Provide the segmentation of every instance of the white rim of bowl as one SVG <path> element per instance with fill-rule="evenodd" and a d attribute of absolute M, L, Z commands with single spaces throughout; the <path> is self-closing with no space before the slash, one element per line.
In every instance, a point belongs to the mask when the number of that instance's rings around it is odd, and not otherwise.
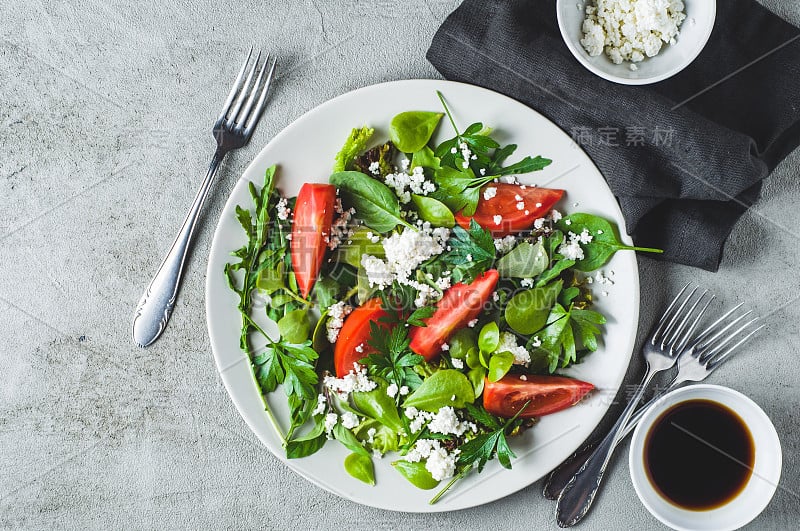
<path fill-rule="evenodd" d="M 556 11 L 559 29 L 562 39 L 565 43 L 572 54 L 581 65 L 596 75 L 606 80 L 626 85 L 643 85 L 655 83 L 666 79 L 676 74 L 681 71 L 693 62 L 705 47 L 713 30 L 716 17 L 716 1 L 713 1 L 713 10 L 711 22 L 708 27 L 695 52 L 688 57 L 686 61 L 675 67 L 660 74 L 644 78 L 627 78 L 610 74 L 596 67 L 582 55 L 582 50 L 570 39 L 566 30 L 559 6 L 570 0 L 557 0 Z"/>
<path fill-rule="evenodd" d="M 780 479 L 782 468 L 782 451 L 779 437 L 772 421 L 759 405 L 743 393 L 727 387 L 713 384 L 696 384 L 674 390 L 662 397 L 643 417 L 633 433 L 629 451 L 629 472 L 635 490 L 639 499 L 648 511 L 660 521 L 671 528 L 683 531 L 694 531 L 698 529 L 714 529 L 718 531 L 735 530 L 754 520 L 767 506 L 774 496 Z M 756 461 L 747 486 L 736 497 L 744 496 L 753 477 L 757 477 L 770 487 L 762 491 L 761 497 L 748 500 L 746 506 L 748 510 L 736 519 L 732 519 L 719 525 L 706 523 L 706 527 L 685 527 L 661 512 L 651 501 L 653 499 L 664 500 L 676 514 L 695 515 L 706 520 L 719 515 L 729 506 L 730 502 L 717 509 L 706 511 L 694 511 L 681 508 L 666 501 L 655 490 L 646 477 L 643 462 L 644 440 L 648 431 L 661 414 L 676 404 L 691 399 L 708 399 L 722 404 L 742 416 L 753 416 L 762 423 L 762 431 L 756 432 L 748 423 L 748 429 L 752 434 L 756 448 Z M 768 470 L 760 470 L 758 456 L 771 451 L 775 459 Z M 725 397 L 726 402 L 720 396 Z"/>

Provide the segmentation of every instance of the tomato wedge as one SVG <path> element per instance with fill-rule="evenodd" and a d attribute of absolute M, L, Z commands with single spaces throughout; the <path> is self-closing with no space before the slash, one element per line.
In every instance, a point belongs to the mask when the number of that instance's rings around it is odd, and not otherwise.
<path fill-rule="evenodd" d="M 524 380 L 518 375 L 507 375 L 496 382 L 491 382 L 486 378 L 483 393 L 483 400 L 484 408 L 490 413 L 500 417 L 511 418 L 530 400 L 528 407 L 521 413 L 520 417 L 525 418 L 537 417 L 563 410 L 575 404 L 594 388 L 593 384 L 575 379 L 559 376 L 526 375 Z"/>
<path fill-rule="evenodd" d="M 543 188 L 504 183 L 490 183 L 482 189 L 475 214 L 470 218 L 459 213 L 455 214 L 456 222 L 465 229 L 469 229 L 470 219 L 474 219 L 482 227 L 490 231 L 495 236 L 506 236 L 532 227 L 536 219 L 544 217 L 563 196 L 565 190 Z M 496 195 L 487 200 L 484 196 L 484 192 L 490 188 L 496 189 Z M 500 223 L 496 223 L 494 219 L 497 215 L 501 216 Z M 523 205 L 522 209 L 517 208 L 519 203 Z"/>
<path fill-rule="evenodd" d="M 431 317 L 425 320 L 427 327 L 412 327 L 409 333 L 411 350 L 430 361 L 440 353 L 441 347 L 455 331 L 466 326 L 472 320 L 477 318 L 494 289 L 499 278 L 498 270 L 491 269 L 480 275 L 470 284 L 457 283 L 445 292 L 443 298 L 437 303 L 435 312 Z"/>
<path fill-rule="evenodd" d="M 334 367 L 337 377 L 342 377 L 352 371 L 355 363 L 375 350 L 366 343 L 370 337 L 370 321 L 386 329 L 389 325 L 377 320 L 387 315 L 378 297 L 365 302 L 362 306 L 355 309 L 347 316 L 341 329 L 337 340 L 334 346 Z M 355 350 L 362 345 L 361 352 Z"/>
<path fill-rule="evenodd" d="M 336 188 L 329 184 L 316 184 L 306 183 L 302 187 L 297 197 L 292 230 L 291 249 L 292 266 L 301 295 L 307 298 L 318 276 L 327 249 L 327 245 L 333 219 L 336 196 Z"/>

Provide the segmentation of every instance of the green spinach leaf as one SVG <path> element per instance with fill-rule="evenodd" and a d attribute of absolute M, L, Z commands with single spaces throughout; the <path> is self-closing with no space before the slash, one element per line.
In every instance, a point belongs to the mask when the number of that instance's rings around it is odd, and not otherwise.
<path fill-rule="evenodd" d="M 435 372 L 423 381 L 421 385 L 411 394 L 407 397 L 403 405 L 405 407 L 414 407 L 427 411 L 438 411 L 441 407 L 450 406 L 456 408 L 461 408 L 475 400 L 473 387 L 467 378 L 462 372 L 452 369 L 442 369 Z"/>
<path fill-rule="evenodd" d="M 331 174 L 329 181 L 338 188 L 343 196 L 348 207 L 353 206 L 356 210 L 356 216 L 360 219 L 369 227 L 381 233 L 390 231 L 399 224 L 414 229 L 401 216 L 399 202 L 395 194 L 383 183 L 360 172 L 348 171 Z"/>
<path fill-rule="evenodd" d="M 522 278 L 532 278 L 543 272 L 549 266 L 549 259 L 541 243 L 532 244 L 526 241 L 517 244 L 509 253 L 502 257 L 497 261 L 496 268 L 502 277 L 510 278 L 508 277 Z"/>
<path fill-rule="evenodd" d="M 407 153 L 414 153 L 426 146 L 443 115 L 442 113 L 429 112 L 425 111 L 408 111 L 396 115 L 391 121 L 389 131 L 389 136 L 393 144 L 401 151 Z"/>

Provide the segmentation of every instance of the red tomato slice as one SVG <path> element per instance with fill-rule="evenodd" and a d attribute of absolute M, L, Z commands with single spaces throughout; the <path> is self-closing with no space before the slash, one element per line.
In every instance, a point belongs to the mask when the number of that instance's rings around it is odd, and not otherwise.
<path fill-rule="evenodd" d="M 445 292 L 443 298 L 437 303 L 437 307 L 433 315 L 425 321 L 427 327 L 412 327 L 409 334 L 411 350 L 430 361 L 440 354 L 441 347 L 455 331 L 465 326 L 479 315 L 494 289 L 499 278 L 498 271 L 491 269 L 480 275 L 470 284 L 457 283 Z"/>
<path fill-rule="evenodd" d="M 326 252 L 333 219 L 336 196 L 336 189 L 333 185 L 305 183 L 297 196 L 292 231 L 291 250 L 292 266 L 301 295 L 307 298 L 318 276 Z"/>
<path fill-rule="evenodd" d="M 465 229 L 469 229 L 470 219 L 474 219 L 482 227 L 492 232 L 493 236 L 506 236 L 532 227 L 535 220 L 545 216 L 563 196 L 565 190 L 543 188 L 527 186 L 523 189 L 521 185 L 502 183 L 491 183 L 482 188 L 475 215 L 471 218 L 459 213 L 455 214 L 456 222 Z M 490 187 L 496 189 L 496 195 L 490 199 L 486 200 L 483 195 L 485 190 Z M 495 223 L 495 215 L 501 216 L 500 224 Z M 523 204 L 523 209 L 517 208 L 519 202 Z"/>
<path fill-rule="evenodd" d="M 366 343 L 370 337 L 370 321 L 384 328 L 388 328 L 388 324 L 377 321 L 388 314 L 382 309 L 381 299 L 376 298 L 368 301 L 361 306 L 353 310 L 346 318 L 334 347 L 334 366 L 337 377 L 342 377 L 354 369 L 354 364 L 375 350 Z M 355 350 L 363 344 L 361 353 Z"/>
<path fill-rule="evenodd" d="M 490 413 L 499 417 L 512 418 L 530 399 L 530 403 L 519 417 L 525 418 L 537 417 L 563 410 L 575 404 L 594 388 L 593 384 L 571 378 L 556 376 L 527 375 L 525 381 L 518 375 L 507 375 L 500 380 L 494 383 L 486 379 L 483 394 L 483 400 L 484 408 Z"/>

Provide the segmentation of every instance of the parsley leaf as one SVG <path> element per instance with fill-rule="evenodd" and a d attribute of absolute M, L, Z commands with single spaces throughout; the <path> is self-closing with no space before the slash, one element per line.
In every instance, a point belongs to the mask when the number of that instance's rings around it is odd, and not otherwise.
<path fill-rule="evenodd" d="M 470 222 L 469 232 L 458 225 L 453 228 L 448 243 L 451 250 L 441 255 L 441 260 L 450 268 L 453 281 L 466 283 L 471 282 L 480 274 L 491 268 L 495 259 L 496 251 L 491 233 L 478 225 L 473 218 Z"/>
<path fill-rule="evenodd" d="M 290 438 L 295 429 L 305 423 L 311 417 L 311 411 L 316 404 L 318 376 L 315 370 L 315 363 L 318 357 L 317 352 L 312 348 L 310 340 L 300 344 L 293 344 L 282 341 L 268 343 L 261 352 L 253 356 L 252 363 L 256 379 L 261 389 L 264 394 L 274 391 L 279 384 L 283 384 L 284 390 L 289 400 L 292 422 L 287 437 Z"/>
<path fill-rule="evenodd" d="M 370 374 L 381 377 L 400 387 L 404 385 L 413 390 L 417 388 L 422 382 L 418 374 L 412 368 L 423 362 L 424 358 L 410 350 L 409 345 L 408 328 L 402 324 L 395 326 L 388 331 L 374 322 L 370 322 L 370 338 L 367 343 L 377 351 L 359 361 L 366 365 Z"/>
<path fill-rule="evenodd" d="M 468 410 L 475 420 L 491 429 L 492 431 L 481 434 L 463 444 L 457 462 L 460 467 L 469 468 L 477 462 L 477 467 L 479 474 L 488 461 L 496 457 L 502 466 L 507 469 L 511 469 L 511 459 L 517 457 L 510 448 L 505 436 L 521 425 L 522 421 L 517 418 L 525 410 L 530 402 L 527 402 L 514 417 L 501 424 L 483 409 L 473 406 L 468 406 Z"/>

